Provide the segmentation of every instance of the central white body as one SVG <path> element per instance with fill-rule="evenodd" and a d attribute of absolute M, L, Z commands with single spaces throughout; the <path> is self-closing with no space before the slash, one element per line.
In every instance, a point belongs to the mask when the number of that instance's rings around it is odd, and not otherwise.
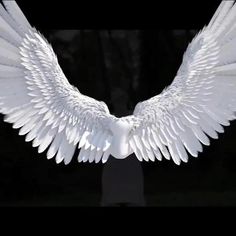
<path fill-rule="evenodd" d="M 110 150 L 110 154 L 116 158 L 117 159 L 124 159 L 133 153 L 132 149 L 130 148 L 129 141 L 129 136 L 130 132 L 133 127 L 133 125 L 128 123 L 124 118 L 120 119 L 116 120 L 118 121 L 111 122 L 110 126 L 110 130 L 111 130 L 113 134 L 113 138 L 112 143 Z"/>

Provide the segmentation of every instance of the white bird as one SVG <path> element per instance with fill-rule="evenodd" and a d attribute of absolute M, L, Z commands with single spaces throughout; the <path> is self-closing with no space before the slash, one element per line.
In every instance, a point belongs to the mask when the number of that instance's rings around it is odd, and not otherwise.
<path fill-rule="evenodd" d="M 26 135 L 26 142 L 32 141 L 33 147 L 37 147 L 40 154 L 46 150 L 48 159 L 55 157 L 57 163 L 70 164 L 76 148 L 81 149 L 78 158 L 78 162 L 106 162 L 110 155 L 118 159 L 124 159 L 134 152 L 140 161 L 149 161 L 162 160 L 162 158 L 171 159 L 178 165 L 182 162 L 188 162 L 188 153 L 195 157 L 204 150 L 202 145 L 210 145 L 209 138 L 218 139 L 218 133 L 224 133 L 224 126 L 229 126 L 231 121 L 235 119 L 236 105 L 236 7 L 235 1 L 222 1 L 211 21 L 193 40 L 185 53 L 182 64 L 172 84 L 159 95 L 137 105 L 132 116 L 117 118 L 110 113 L 106 104 L 84 95 L 69 83 L 60 67 L 56 56 L 52 48 L 46 40 L 36 29 L 31 26 L 15 1 L 2 0 L 5 7 L 0 3 L 0 112 L 5 115 L 5 121 L 13 124 L 13 128 L 20 129 L 19 134 Z"/>

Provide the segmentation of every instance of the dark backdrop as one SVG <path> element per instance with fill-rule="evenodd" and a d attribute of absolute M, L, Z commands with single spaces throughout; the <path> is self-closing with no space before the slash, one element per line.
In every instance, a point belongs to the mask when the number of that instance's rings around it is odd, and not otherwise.
<path fill-rule="evenodd" d="M 117 100 L 113 97 L 122 90 L 127 98 L 127 115 L 131 113 L 137 102 L 151 97 L 161 92 L 173 79 L 181 63 L 183 54 L 188 44 L 196 33 L 209 21 L 218 5 L 219 1 L 213 3 L 199 2 L 180 3 L 176 6 L 163 3 L 158 5 L 155 9 L 151 7 L 131 12 L 122 4 L 114 15 L 112 11 L 103 11 L 99 15 L 99 10 L 94 7 L 83 9 L 82 5 L 76 6 L 75 3 L 63 1 L 48 5 L 39 1 L 35 2 L 18 1 L 31 23 L 44 34 L 52 45 L 58 57 L 61 66 L 70 82 L 79 88 L 81 92 L 105 102 L 113 113 Z M 77 164 L 76 159 L 68 166 L 56 165 L 54 160 L 47 161 L 44 154 L 38 155 L 37 150 L 32 148 L 30 143 L 25 143 L 24 138 L 17 136 L 17 131 L 12 129 L 10 125 L 3 122 L 1 116 L 0 127 L 0 205 L 49 205 L 96 206 L 100 204 L 102 187 L 101 183 L 103 164 Z M 144 178 L 144 193 L 148 206 L 169 206 L 236 205 L 236 151 L 235 147 L 236 137 L 236 123 L 234 122 L 218 140 L 212 140 L 210 147 L 204 147 L 204 152 L 196 159 L 191 157 L 189 163 L 178 167 L 169 161 L 150 163 L 142 163 Z"/>

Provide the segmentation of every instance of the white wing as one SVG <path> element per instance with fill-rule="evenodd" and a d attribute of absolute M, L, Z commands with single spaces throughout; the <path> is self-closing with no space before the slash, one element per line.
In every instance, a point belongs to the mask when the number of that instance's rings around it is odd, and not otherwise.
<path fill-rule="evenodd" d="M 38 147 L 39 154 L 48 148 L 47 156 L 49 160 L 55 156 L 57 164 L 63 161 L 67 165 L 71 160 L 76 148 L 81 148 L 80 154 L 78 158 L 79 161 L 99 162 L 110 145 L 112 139 L 112 135 L 108 128 L 108 124 L 114 117 L 110 115 L 106 105 L 82 94 L 68 82 L 59 65 L 53 50 L 46 40 L 31 26 L 17 5 L 15 1 L 3 1 L 7 11 L 0 3 L 0 112 L 5 115 L 5 121 L 14 124 L 13 127 L 20 130 L 19 135 L 26 135 L 26 141 L 33 141 L 33 147 Z"/>
<path fill-rule="evenodd" d="M 177 164 L 188 161 L 188 157 L 187 150 L 192 156 L 197 157 L 199 152 L 203 151 L 202 144 L 209 145 L 210 143 L 209 137 L 217 140 L 219 134 L 225 132 L 223 126 L 229 126 L 231 121 L 235 119 L 236 103 L 236 4 L 232 1 L 223 1 L 207 27 L 206 27 L 197 35 L 189 46 L 184 56 L 182 64 L 175 79 L 171 85 L 159 95 L 148 100 L 138 104 L 135 109 L 134 114 L 138 121 L 138 123 L 130 139 L 130 145 L 140 160 L 162 160 L 162 155 L 168 160 L 172 157 L 173 161 Z"/>

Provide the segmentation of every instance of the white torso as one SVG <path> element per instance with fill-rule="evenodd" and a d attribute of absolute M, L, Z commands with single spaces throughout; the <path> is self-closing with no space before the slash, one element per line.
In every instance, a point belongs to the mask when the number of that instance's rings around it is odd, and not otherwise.
<path fill-rule="evenodd" d="M 118 119 L 117 121 L 111 123 L 110 126 L 110 130 L 112 131 L 113 135 L 112 146 L 111 144 L 110 153 L 111 155 L 118 159 L 123 159 L 127 157 L 133 153 L 133 152 L 130 147 L 129 142 L 129 136 L 130 132 L 133 127 L 133 125 L 128 123 L 123 117 L 122 119 Z"/>

